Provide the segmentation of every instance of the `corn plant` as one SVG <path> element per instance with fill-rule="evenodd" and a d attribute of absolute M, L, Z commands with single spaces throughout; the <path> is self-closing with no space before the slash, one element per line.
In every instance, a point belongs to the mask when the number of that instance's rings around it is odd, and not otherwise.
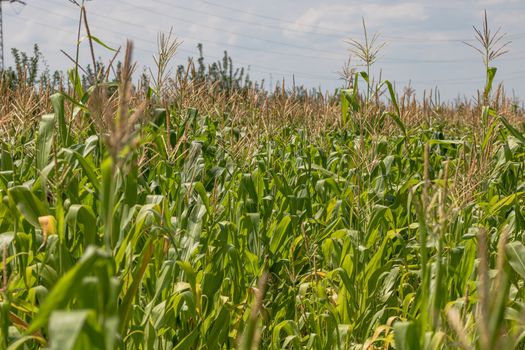
<path fill-rule="evenodd" d="M 492 120 L 487 130 L 439 119 L 430 124 L 410 122 L 410 110 L 403 110 L 392 83 L 384 81 L 390 103 L 366 107 L 366 112 L 379 111 L 377 128 L 350 122 L 364 112 L 358 96 L 344 90 L 342 103 L 284 94 L 269 96 L 257 91 L 226 94 L 219 90 L 201 90 L 202 84 L 185 80 L 172 81 L 159 71 L 153 88 L 133 90 L 133 44 L 127 43 L 119 79 L 109 82 L 108 71 L 101 71 L 87 88 L 80 83 L 78 66 L 69 73 L 70 90 L 50 95 L 48 112 L 21 124 L 6 122 L 0 143 L 0 349 L 283 349 L 466 349 L 523 348 L 525 331 L 524 194 L 525 132 L 493 108 L 483 109 Z M 337 117 L 322 125 L 307 112 L 315 107 Z M 168 59 L 178 45 L 163 38 Z M 87 28 L 86 9 L 80 4 L 81 17 Z"/>

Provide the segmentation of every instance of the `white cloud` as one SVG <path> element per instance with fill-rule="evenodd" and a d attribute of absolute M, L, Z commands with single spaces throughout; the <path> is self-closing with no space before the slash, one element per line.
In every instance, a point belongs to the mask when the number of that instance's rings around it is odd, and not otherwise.
<path fill-rule="evenodd" d="M 491 6 L 507 4 L 516 4 L 520 2 L 522 0 L 480 0 L 480 5 L 485 6 Z"/>
<path fill-rule="evenodd" d="M 397 21 L 422 21 L 428 18 L 423 3 L 413 2 L 405 2 L 396 4 L 358 4 L 346 5 L 340 4 L 326 5 L 321 3 L 319 6 L 309 8 L 291 24 L 287 27 L 294 32 L 284 31 L 286 36 L 298 36 L 298 31 L 305 31 L 305 27 L 318 27 L 322 33 L 323 29 L 335 31 L 340 31 L 346 33 L 350 31 L 356 32 L 360 32 L 361 28 L 361 17 L 363 17 L 370 28 L 391 28 L 392 24 Z"/>
<path fill-rule="evenodd" d="M 521 33 L 522 24 L 525 23 L 525 13 L 521 12 L 509 11 L 507 12 L 503 12 L 492 15 L 488 15 L 489 24 L 495 29 L 501 27 L 501 32 L 507 32 L 510 34 L 517 34 L 508 31 L 515 28 L 519 28 Z"/>
<path fill-rule="evenodd" d="M 389 43 L 381 53 L 382 59 L 377 65 L 389 79 L 399 81 L 412 79 L 416 88 L 426 87 L 417 82 L 475 77 L 479 75 L 479 58 L 474 51 L 456 39 L 473 39 L 472 25 L 481 26 L 483 8 L 487 8 L 492 28 L 502 27 L 512 41 L 511 49 L 525 46 L 525 38 L 522 25 L 525 21 L 525 4 L 523 0 L 478 0 L 458 1 L 444 0 L 438 4 L 429 1 L 405 0 L 376 0 L 372 2 L 361 0 L 304 0 L 300 2 L 275 0 L 228 0 L 227 6 L 245 12 L 241 13 L 226 8 L 208 6 L 187 0 L 151 1 L 147 3 L 136 0 L 107 0 L 88 2 L 88 18 L 94 34 L 112 46 L 124 45 L 127 37 L 135 41 L 135 59 L 142 65 L 153 66 L 152 55 L 156 49 L 156 35 L 159 30 L 166 31 L 173 27 L 175 35 L 185 41 L 175 59 L 175 64 L 185 63 L 187 55 L 196 56 L 196 42 L 203 42 L 207 64 L 221 58 L 223 50 L 228 50 L 236 65 L 252 66 L 251 76 L 256 79 L 265 78 L 268 85 L 270 70 L 274 81 L 282 78 L 282 72 L 288 73 L 287 81 L 294 73 L 297 83 L 304 82 L 310 87 L 322 85 L 323 90 L 338 86 L 336 73 L 345 60 L 348 47 L 344 39 L 350 36 L 359 40 L 362 36 L 361 16 L 365 18 L 369 33 L 380 32 L 381 38 Z M 4 17 L 7 65 L 12 65 L 10 46 L 30 52 L 34 43 L 38 43 L 52 69 L 67 69 L 72 65 L 58 50 L 63 49 L 73 55 L 75 51 L 78 9 L 65 0 L 48 0 L 45 5 L 38 1 L 30 1 L 19 16 L 10 6 L 5 6 Z M 522 80 L 511 73 L 522 72 L 523 51 L 511 51 L 499 64 L 503 76 L 515 77 L 507 81 L 507 90 L 515 89 L 518 96 L 525 96 Z M 466 82 L 464 86 L 450 85 L 441 90 L 445 99 L 478 87 Z M 88 46 L 83 43 L 81 57 L 82 63 L 89 63 Z M 96 54 L 106 61 L 106 50 L 96 45 Z M 241 33 L 266 40 L 262 41 L 230 32 Z M 197 11 L 184 10 L 179 7 L 191 8 Z M 110 18 L 102 18 L 94 14 L 103 15 Z"/>

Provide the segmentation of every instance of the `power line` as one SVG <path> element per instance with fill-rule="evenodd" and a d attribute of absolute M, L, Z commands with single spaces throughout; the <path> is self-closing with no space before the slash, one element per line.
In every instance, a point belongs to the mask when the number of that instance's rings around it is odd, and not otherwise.
<path fill-rule="evenodd" d="M 310 25 L 298 22 L 295 22 L 264 15 L 253 13 L 255 12 L 246 11 L 232 7 L 221 5 L 205 0 L 197 0 L 197 1 L 209 4 L 209 5 L 251 15 L 257 17 L 264 18 L 300 26 L 310 27 L 316 30 L 320 29 L 332 33 L 322 33 L 315 31 L 308 31 L 295 29 L 287 27 L 278 27 L 281 30 L 311 35 L 318 35 L 333 38 L 344 38 L 350 34 L 353 35 L 360 36 L 364 34 L 361 32 L 343 32 L 340 30 L 319 26 Z M 276 27 L 268 24 L 244 20 L 232 17 L 220 15 L 210 12 L 174 4 L 163 0 L 156 0 L 156 2 L 175 8 L 223 19 L 236 22 L 249 24 L 253 26 L 257 26 L 266 28 L 275 29 Z M 475 41 L 474 39 L 458 38 L 447 39 L 431 38 L 424 38 L 397 36 L 392 36 L 390 35 L 384 36 L 382 34 L 381 38 L 391 41 L 408 42 L 456 42 Z M 127 1 L 122 1 L 130 6 L 132 6 L 147 11 L 150 9 L 142 8 Z"/>
<path fill-rule="evenodd" d="M 341 34 L 341 30 L 316 25 L 312 25 L 288 20 L 244 10 L 237 8 L 220 4 L 206 0 L 195 0 L 218 8 L 222 8 L 227 10 L 250 15 L 256 17 L 303 27 L 311 28 L 314 30 L 323 30 L 333 33 L 331 34 L 326 34 L 313 31 L 297 31 L 302 33 L 334 36 L 343 38 L 347 35 Z M 473 39 L 440 39 L 418 38 L 398 36 L 380 36 L 387 40 L 397 41 L 420 42 L 434 41 L 451 42 L 457 42 L 470 41 Z M 157 0 L 157 2 L 192 11 L 196 11 L 196 10 L 185 7 L 176 6 L 165 1 Z M 364 33 L 349 32 L 347 34 L 361 35 Z M 280 28 L 284 30 L 291 30 L 288 28 Z M 251 23 L 257 25 L 256 23 L 250 22 Z"/>
<path fill-rule="evenodd" d="M 302 49 L 312 51 L 324 52 L 325 51 L 309 47 L 286 42 L 263 38 L 256 36 L 238 32 L 225 30 L 225 28 L 221 28 L 212 26 L 206 24 L 200 23 L 199 25 L 202 27 L 220 31 L 222 32 L 234 34 L 238 36 L 261 41 L 273 44 Z M 152 11 L 151 9 L 138 6 L 128 2 L 122 1 L 129 5 L 144 11 L 174 19 L 184 23 L 195 24 L 195 22 L 187 19 L 170 15 L 156 11 Z M 101 17 L 104 17 L 109 19 L 114 20 L 114 18 L 98 14 L 95 14 Z M 130 22 L 126 23 L 134 24 Z"/>
<path fill-rule="evenodd" d="M 186 36 L 179 38 L 192 40 L 225 48 L 229 47 L 238 48 L 243 50 L 274 54 L 282 56 L 286 56 L 322 60 L 329 60 L 341 62 L 345 60 L 345 57 L 322 56 L 308 55 L 296 53 L 272 50 L 257 48 L 211 40 L 204 40 L 193 37 Z M 194 22 L 169 15 L 161 12 L 153 11 L 150 9 L 131 4 L 130 5 L 141 10 L 149 12 L 156 15 L 160 15 L 168 18 L 177 20 L 185 23 L 194 24 Z M 91 11 L 89 11 L 88 15 L 104 18 L 110 20 L 135 26 L 138 24 L 135 23 L 111 17 Z M 158 32 L 166 32 L 157 28 L 146 26 L 141 27 Z M 272 40 L 250 36 L 252 38 L 268 42 Z M 288 47 L 295 47 L 282 42 L 279 43 Z M 206 26 L 213 29 L 220 30 L 220 28 Z M 37 7 L 39 6 L 31 5 L 35 8 L 44 9 Z M 273 43 L 277 43 L 276 41 L 272 41 Z M 307 46 L 302 48 L 307 49 Z M 46 8 L 45 11 L 49 11 Z M 315 51 L 314 49 L 309 51 Z"/>
<path fill-rule="evenodd" d="M 315 30 L 319 29 L 334 32 L 334 28 L 326 28 L 321 26 L 317 26 L 291 21 L 281 18 L 266 15 L 244 10 L 237 8 L 215 3 L 211 1 L 203 0 L 195 0 L 202 3 L 204 3 L 219 8 L 225 9 L 227 10 L 250 15 L 256 17 L 262 18 L 279 22 L 311 28 Z M 156 0 L 161 3 L 168 4 L 167 2 L 159 0 Z"/>
<path fill-rule="evenodd" d="M 261 41 L 269 43 L 288 47 L 292 47 L 305 50 L 312 51 L 323 52 L 325 51 L 311 47 L 270 39 L 263 38 L 259 36 L 256 36 L 229 30 L 223 27 L 217 27 L 208 25 L 204 23 L 199 23 L 199 26 L 202 27 L 220 31 L 224 33 L 228 33 L 247 38 Z M 175 19 L 184 23 L 195 24 L 195 22 L 190 20 L 179 17 L 164 14 L 157 11 L 153 11 L 149 9 L 137 6 L 126 1 L 123 1 L 127 4 L 145 11 Z M 158 2 L 166 4 L 165 2 L 160 1 Z M 189 9 L 184 7 L 183 7 L 183 9 Z"/>
<path fill-rule="evenodd" d="M 331 28 L 326 28 L 319 26 L 309 25 L 286 20 L 274 17 L 264 15 L 253 12 L 243 10 L 228 6 L 216 4 L 210 1 L 202 0 L 197 0 L 197 1 L 208 4 L 215 7 L 226 9 L 232 11 L 251 15 L 256 17 L 268 19 L 284 23 L 306 27 L 309 27 L 315 30 L 319 30 L 319 29 L 332 32 L 331 34 L 321 33 L 313 31 L 295 30 L 296 29 L 278 27 L 279 29 L 306 34 L 312 34 L 326 36 L 343 38 L 346 35 L 342 35 L 341 32 Z M 249 21 L 240 20 L 237 18 L 222 16 L 208 12 L 187 7 L 173 4 L 167 1 L 157 0 L 157 2 L 177 8 L 208 15 L 215 17 L 241 22 L 263 27 L 275 29 L 275 26 Z M 361 34 L 363 33 L 349 32 L 349 34 Z"/>
<path fill-rule="evenodd" d="M 326 76 L 316 75 L 308 73 L 280 71 L 276 71 L 272 68 L 255 65 L 248 65 L 252 67 L 260 67 L 263 69 L 269 69 L 269 71 L 259 70 L 255 72 L 273 74 L 279 75 L 279 74 L 291 76 L 294 75 L 303 75 L 306 79 L 334 81 L 337 79 L 326 79 Z M 401 60 L 398 62 L 391 62 L 394 63 L 444 63 L 467 62 L 467 60 L 415 60 L 407 58 L 391 59 L 393 60 Z M 137 26 L 136 22 L 134 23 L 102 15 L 96 14 L 90 11 L 89 14 L 106 18 L 110 20 L 132 25 Z M 437 82 L 454 84 L 455 83 L 469 83 L 468 79 L 459 79 L 453 82 L 449 80 L 432 80 L 428 82 L 439 83 Z M 65 15 L 51 12 L 47 9 L 35 6 L 33 7 L 46 12 L 48 15 L 49 13 L 76 21 L 79 19 L 66 16 Z M 96 25 L 94 26 L 96 27 L 119 34 L 123 36 L 129 36 L 127 34 Z M 150 44 L 153 41 L 137 37 L 136 39 Z M 148 50 L 137 48 L 138 50 L 149 53 L 155 53 L 155 50 Z M 518 79 L 518 76 L 513 76 L 505 80 L 514 80 Z M 33 21 L 42 25 L 52 27 L 41 22 Z M 53 27 L 63 32 L 64 28 Z M 181 52 L 190 52 L 189 50 L 180 49 Z M 421 83 L 421 81 L 415 81 L 415 83 Z M 196 52 L 190 51 L 193 55 Z M 382 62 L 389 63 L 386 61 L 380 60 Z M 219 60 L 223 58 L 215 57 Z M 475 79 L 476 83 L 480 79 Z M 210 57 L 214 56 L 207 56 Z"/>
<path fill-rule="evenodd" d="M 220 18 L 226 20 L 230 22 L 235 22 L 248 24 L 254 26 L 275 30 L 276 26 L 268 24 L 244 20 L 237 18 L 226 16 L 219 15 L 206 11 L 191 8 L 179 5 L 175 5 L 171 3 L 159 0 L 156 1 L 174 8 L 181 9 L 192 12 L 207 15 L 213 17 Z M 279 29 L 290 32 L 294 32 L 304 34 L 310 34 L 334 38 L 334 34 L 329 34 L 310 31 L 299 30 L 291 28 L 277 27 Z M 134 7 L 139 8 L 140 7 L 127 1 L 122 0 L 122 2 Z M 335 36 L 339 38 L 345 37 L 339 33 L 340 34 Z M 147 11 L 150 9 L 142 8 L 140 8 Z M 348 33 L 353 34 L 358 35 L 358 33 Z"/>
<path fill-rule="evenodd" d="M 318 56 L 303 54 L 299 54 L 288 52 L 264 49 L 261 49 L 240 45 L 208 40 L 209 43 L 213 43 L 224 47 L 227 46 L 239 48 L 244 50 L 268 53 L 276 54 L 278 55 L 314 59 L 322 59 L 339 61 L 344 60 L 344 58 L 338 57 L 322 56 Z M 262 38 L 224 30 L 225 29 L 209 26 L 201 23 L 200 26 L 222 31 L 223 32 L 227 32 L 241 36 L 248 37 L 254 39 L 290 47 L 297 47 L 311 51 L 320 51 L 311 48 Z M 191 24 L 195 24 L 195 22 L 184 19 L 165 13 L 157 11 L 130 3 L 129 1 L 121 0 L 121 2 L 138 9 L 168 18 Z M 190 39 L 199 41 L 199 39 L 189 37 Z M 198 12 L 203 12 L 201 11 L 195 10 Z"/>
<path fill-rule="evenodd" d="M 191 37 L 187 37 L 182 39 L 188 39 L 213 45 L 223 47 L 234 47 L 244 50 L 260 52 L 283 56 L 288 56 L 321 60 L 330 60 L 339 62 L 343 62 L 346 58 L 342 57 L 322 56 L 305 55 L 298 53 L 294 53 L 263 49 L 208 40 L 203 40 Z M 423 63 L 439 64 L 460 63 L 467 63 L 473 60 L 469 58 L 434 60 L 428 59 L 418 60 L 411 58 L 400 58 L 392 57 L 387 59 L 380 59 L 384 63 L 400 64 Z M 279 44 L 288 47 L 294 47 L 304 49 L 311 51 L 320 51 L 322 50 L 310 49 L 304 46 L 294 45 L 290 45 L 287 43 L 273 40 L 269 40 L 262 38 L 231 31 L 225 31 L 233 34 L 267 42 Z M 158 15 L 177 20 L 186 23 L 193 24 L 196 22 L 170 15 L 132 4 L 128 1 L 122 1 L 132 7 Z M 136 23 L 121 20 L 90 11 L 90 14 L 99 17 L 106 19 L 136 26 Z M 205 27 L 224 32 L 223 28 L 219 28 L 200 23 L 200 27 Z M 145 26 L 145 28 L 159 32 L 163 31 L 159 29 Z M 159 0 L 157 0 L 162 3 L 166 3 Z M 459 40 L 460 39 L 454 39 L 454 41 Z"/>
<path fill-rule="evenodd" d="M 205 15 L 226 20 L 230 22 L 235 22 L 248 24 L 255 26 L 273 29 L 277 29 L 274 25 L 244 20 L 232 17 L 220 15 L 210 12 L 174 4 L 161 0 L 157 0 L 158 3 L 164 4 L 173 8 L 180 9 Z M 279 29 L 285 31 L 294 32 L 311 35 L 318 35 L 334 39 L 341 39 L 347 37 L 349 34 L 359 36 L 364 34 L 360 32 L 346 32 L 342 33 L 340 30 L 330 29 L 324 29 L 333 32 L 330 34 L 313 31 L 308 31 L 295 29 L 287 27 L 277 27 Z M 392 41 L 401 41 L 424 42 L 434 41 L 437 42 L 455 42 L 474 41 L 474 39 L 463 39 L 459 38 L 455 39 L 443 39 L 421 38 L 416 38 L 397 36 L 381 36 L 381 38 Z M 146 11 L 163 15 L 165 14 L 155 12 L 150 9 L 138 6 L 125 0 L 120 0 L 130 6 Z M 324 27 L 316 27 L 319 29 Z M 292 22 L 290 22 L 296 24 L 298 23 Z"/>
<path fill-rule="evenodd" d="M 234 7 L 221 4 L 207 0 L 193 0 L 219 8 L 226 9 L 226 10 L 246 14 L 254 17 L 266 19 L 283 23 L 293 24 L 292 25 L 310 28 L 314 30 L 324 30 L 333 33 L 332 35 L 343 37 L 340 30 L 316 25 L 307 24 L 295 21 L 292 21 L 281 18 L 266 15 L 255 12 L 249 11 Z M 387 36 L 381 36 L 388 40 L 414 42 L 426 42 L 430 41 L 435 42 L 455 42 L 476 41 L 473 39 L 469 39 L 453 38 L 449 39 L 429 38 L 421 38 L 398 36 Z M 520 38 L 525 36 L 525 33 L 519 33 L 508 37 Z M 176 6 L 166 1 L 161 0 L 157 0 L 157 2 L 176 7 Z M 313 31 L 301 31 L 308 34 L 321 34 Z M 176 5 L 180 8 L 192 11 L 196 10 Z M 442 9 L 442 7 L 430 7 L 435 9 Z M 429 7 L 426 3 L 424 6 L 429 9 Z M 348 33 L 351 34 L 363 34 L 361 33 Z M 287 30 L 285 27 L 281 29 Z M 256 23 L 250 22 L 251 23 L 257 25 Z"/>
<path fill-rule="evenodd" d="M 470 77 L 468 78 L 446 79 L 416 80 L 412 80 L 408 81 L 404 80 L 398 80 L 392 79 L 393 82 L 397 82 L 399 84 L 408 84 L 406 83 L 418 84 L 447 85 L 458 85 L 481 82 L 484 80 L 478 77 Z M 7 14 L 7 15 L 16 19 L 22 19 L 26 22 L 32 22 L 62 32 L 64 28 L 48 24 L 48 23 L 38 21 L 21 16 L 16 17 L 13 15 Z M 497 80 L 502 80 L 511 81 L 523 79 L 525 76 L 521 75 L 525 73 L 523 70 L 512 73 L 511 71 L 507 76 L 497 78 Z M 135 47 L 136 50 L 151 54 L 155 51 Z M 279 72 L 266 72 L 258 71 L 262 73 L 276 74 Z M 339 79 L 327 79 L 325 78 L 320 80 L 333 81 L 334 81 Z M 108 43 L 114 45 L 118 45 L 117 43 L 105 40 Z M 287 74 L 282 74 L 290 76 L 295 75 L 292 71 Z M 304 78 L 308 80 L 319 80 L 315 78 Z M 126 34 L 118 32 L 122 35 Z"/>
<path fill-rule="evenodd" d="M 237 61 L 240 65 L 246 65 L 249 70 L 258 73 L 279 75 L 292 77 L 293 76 L 303 79 L 314 80 L 335 81 L 337 78 L 330 79 L 325 76 L 302 72 L 295 72 L 283 70 L 275 70 L 275 68 L 258 65 L 249 64 Z M 139 37 L 133 36 L 107 28 L 99 26 L 95 24 L 91 26 L 93 30 L 99 28 L 135 40 L 144 42 L 150 44 L 151 41 Z M 45 27 L 51 28 L 61 32 L 65 29 L 22 16 L 19 16 L 19 19 L 22 19 L 26 22 L 36 23 Z M 155 49 L 147 49 L 135 46 L 135 49 L 152 55 L 157 53 Z M 46 14 L 51 14 L 73 20 L 78 20 L 78 19 L 51 12 L 46 10 Z M 191 55 L 195 55 L 195 52 L 179 48 L 178 51 L 187 53 Z M 104 42 L 111 45 L 118 46 L 118 43 L 104 39 Z M 223 58 L 211 55 L 206 56 L 206 57 L 219 60 Z M 39 8 L 32 5 L 30 6 L 39 10 L 42 8 Z M 254 70 L 251 68 L 253 67 L 257 68 Z"/>
<path fill-rule="evenodd" d="M 380 63 L 391 64 L 451 64 L 463 64 L 472 63 L 476 60 L 472 58 L 444 59 L 415 59 L 407 57 L 394 57 L 392 58 L 388 58 L 386 59 L 380 58 L 376 61 Z M 506 62 L 515 61 L 521 61 L 525 60 L 525 56 L 506 57 L 507 56 L 502 58 L 497 58 L 497 61 L 502 61 Z"/>
<path fill-rule="evenodd" d="M 287 56 L 311 59 L 324 60 L 330 60 L 339 62 L 343 62 L 345 59 L 344 57 L 318 56 L 272 50 L 255 48 L 246 46 L 209 40 L 201 40 L 196 38 L 186 37 L 189 39 L 223 47 L 233 47 L 245 50 L 273 54 L 283 56 Z M 392 58 L 382 61 L 388 63 L 453 63 L 470 62 L 471 60 L 467 58 L 463 59 L 437 60 L 419 60 L 400 58 Z M 210 26 L 203 24 L 198 24 L 202 27 L 205 27 L 226 32 L 267 42 L 279 44 L 288 47 L 297 47 L 311 51 L 323 51 L 321 50 L 312 49 L 302 46 L 292 45 L 282 42 L 246 35 L 231 31 L 223 30 L 225 29 Z M 181 21 L 185 23 L 194 24 L 196 22 L 177 17 L 164 13 L 130 3 L 129 1 L 121 0 L 124 3 L 134 8 L 154 14 Z M 95 13 L 93 15 L 114 20 L 113 18 Z M 460 42 L 460 39 L 443 39 L 443 41 L 456 41 Z M 189 8 L 172 5 L 172 7 L 177 8 L 187 9 Z M 206 11 L 194 10 L 195 12 L 208 14 Z M 161 3 L 167 3 L 162 1 L 156 0 Z M 136 23 L 127 22 L 132 25 Z M 252 22 L 242 21 L 243 22 L 251 23 Z M 420 39 L 424 41 L 428 39 Z"/>
<path fill-rule="evenodd" d="M 249 68 L 253 67 L 262 69 L 267 71 L 259 71 L 259 72 L 272 74 L 296 75 L 305 76 L 323 80 L 334 80 L 332 79 L 328 79 L 324 76 L 301 72 L 294 72 L 283 70 L 275 70 L 274 68 L 260 65 L 255 65 L 238 61 L 239 64 L 247 66 Z M 46 13 L 76 21 L 79 19 L 54 12 L 50 11 L 49 10 L 32 4 L 31 7 L 42 11 Z M 116 21 L 124 24 L 137 25 L 134 23 L 98 14 L 90 11 L 88 15 L 94 15 L 102 18 L 106 18 L 114 22 Z M 125 37 L 129 37 L 129 33 L 124 33 L 95 24 L 94 26 L 102 29 Z M 145 39 L 141 37 L 135 36 L 132 39 L 151 44 L 151 40 Z M 178 51 L 185 52 L 193 55 L 195 52 L 179 48 Z M 213 59 L 221 60 L 224 58 L 211 55 L 206 56 Z M 148 50 L 150 51 L 142 50 L 152 54 L 156 53 L 155 49 Z M 163 31 L 153 28 L 151 29 L 161 33 Z"/>
<path fill-rule="evenodd" d="M 415 63 L 432 64 L 459 64 L 472 62 L 472 58 L 448 59 L 424 59 L 402 58 L 391 57 L 393 58 L 380 59 L 379 61 L 386 64 L 411 64 Z M 90 15 L 110 20 L 112 22 L 118 21 L 117 22 L 136 26 L 136 23 L 131 22 L 107 16 L 91 11 L 90 10 Z M 271 51 L 237 45 L 233 47 L 239 47 L 246 50 L 256 51 L 268 53 L 276 53 L 280 55 L 283 53 L 279 52 Z M 77 18 L 73 18 L 65 16 L 62 14 L 53 13 L 46 9 L 33 5 L 32 6 L 43 11 L 68 18 L 77 22 Z M 203 42 L 223 47 L 228 44 L 204 40 Z M 258 66 L 270 71 L 268 72 L 275 72 L 274 68 Z M 158 32 L 162 32 L 159 28 L 145 27 L 146 28 Z M 102 28 L 121 35 L 125 35 L 123 33 L 114 31 L 114 30 L 101 27 Z M 304 56 L 297 54 L 288 53 L 288 55 L 295 55 L 301 57 L 306 57 L 311 58 L 314 56 Z M 521 59 L 521 57 L 511 59 L 503 58 L 504 61 L 508 61 Z M 298 72 L 296 73 L 305 76 L 313 76 L 309 73 L 302 73 Z M 253 65 L 241 62 L 239 63 L 253 67 L 257 67 L 257 65 Z M 138 40 L 150 43 L 150 40 L 139 38 Z M 343 62 L 343 58 L 338 59 L 333 59 L 339 62 Z M 194 38 L 188 38 L 197 41 L 202 41 Z M 285 74 L 295 74 L 291 72 L 285 72 Z M 329 59 L 327 58 L 317 57 L 320 59 Z M 64 6 L 63 2 L 58 4 Z M 222 58 L 215 57 L 220 60 Z M 316 77 L 322 79 L 322 78 L 318 76 Z"/>

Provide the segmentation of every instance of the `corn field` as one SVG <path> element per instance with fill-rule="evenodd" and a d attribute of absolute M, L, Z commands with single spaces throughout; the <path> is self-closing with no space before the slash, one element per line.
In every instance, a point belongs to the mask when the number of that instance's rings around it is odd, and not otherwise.
<path fill-rule="evenodd" d="M 466 106 L 434 105 L 430 99 L 418 102 L 409 95 L 399 96 L 388 80 L 374 84 L 364 72 L 351 75 L 351 86 L 332 96 L 297 95 L 282 88 L 270 95 L 251 86 L 224 89 L 227 85 L 191 78 L 192 64 L 174 80 L 166 79 L 164 57 L 175 53 L 177 44 L 161 37 L 157 77 L 143 90 L 132 86 L 132 44 L 128 44 L 118 80 L 97 77 L 89 87 L 81 83 L 78 68 L 69 71 L 67 84 L 57 92 L 23 83 L 11 87 L 0 79 L 0 198 L 0 349 L 364 349 L 525 349 L 525 129 L 520 112 L 498 90 L 494 94 L 491 85 L 496 69 L 487 65 L 487 84 L 478 103 Z M 365 92 L 358 90 L 364 78 Z"/>

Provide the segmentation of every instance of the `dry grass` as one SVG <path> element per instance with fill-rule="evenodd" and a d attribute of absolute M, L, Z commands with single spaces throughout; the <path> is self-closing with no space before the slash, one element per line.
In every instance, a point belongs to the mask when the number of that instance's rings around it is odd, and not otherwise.
<path fill-rule="evenodd" d="M 34 127 L 39 121 L 41 116 L 52 109 L 49 97 L 50 91 L 38 87 L 22 84 L 14 89 L 10 88 L 4 80 L 0 79 L 0 132 L 5 136 L 18 133 L 23 129 L 27 127 Z"/>
<path fill-rule="evenodd" d="M 162 104 L 155 107 L 173 106 L 181 115 L 190 108 L 198 109 L 199 114 L 208 115 L 223 120 L 224 114 L 228 114 L 227 122 L 230 126 L 244 128 L 249 144 L 256 144 L 259 137 L 269 137 L 284 128 L 292 127 L 306 130 L 310 136 L 319 136 L 328 131 L 340 127 L 341 114 L 339 97 L 330 94 L 310 93 L 281 87 L 271 93 L 252 88 L 230 91 L 221 91 L 215 83 L 190 80 L 189 73 L 195 67 L 190 63 L 187 68 L 188 74 L 167 79 L 163 88 L 165 99 Z M 481 105 L 473 99 L 458 100 L 444 103 L 439 100 L 439 91 L 424 91 L 420 99 L 412 88 L 406 88 L 399 97 L 400 117 L 408 128 L 436 123 L 481 128 Z M 49 97 L 53 93 L 47 89 L 23 84 L 13 89 L 9 87 L 5 81 L 0 80 L 0 127 L 3 135 L 14 135 L 27 128 L 35 128 L 42 114 L 53 112 Z M 368 130 L 375 133 L 387 135 L 397 131 L 395 124 L 389 118 L 379 123 L 381 113 L 391 108 L 383 92 L 377 99 L 370 100 L 354 119 Z M 515 124 L 523 120 L 524 111 L 516 105 L 514 100 L 506 96 L 503 86 L 498 86 L 493 95 L 491 102 L 492 107 Z M 146 98 L 140 89 L 130 89 L 128 102 L 131 108 L 140 106 Z M 72 129 L 85 130 L 95 118 L 76 117 Z M 72 95 L 72 90 L 65 85 L 64 92 Z M 71 117 L 73 111 L 69 110 L 66 114 Z M 107 99 L 106 95 L 98 97 Z"/>

